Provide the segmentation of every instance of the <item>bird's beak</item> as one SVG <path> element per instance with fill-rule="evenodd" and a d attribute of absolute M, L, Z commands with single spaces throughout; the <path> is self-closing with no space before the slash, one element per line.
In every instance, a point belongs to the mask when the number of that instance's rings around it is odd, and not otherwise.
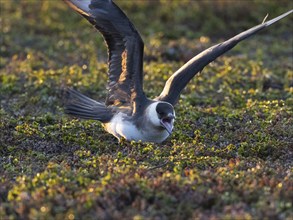
<path fill-rule="evenodd" d="M 174 118 L 176 118 L 172 115 L 174 114 L 168 114 L 168 116 L 161 119 L 160 122 L 161 124 L 166 130 L 169 134 L 170 135 L 171 135 L 173 128 Z"/>

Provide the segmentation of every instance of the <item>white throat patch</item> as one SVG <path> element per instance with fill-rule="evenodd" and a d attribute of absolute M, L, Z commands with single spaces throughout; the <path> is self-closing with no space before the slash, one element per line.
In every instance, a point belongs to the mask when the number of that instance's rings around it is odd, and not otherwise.
<path fill-rule="evenodd" d="M 145 114 L 145 120 L 140 127 L 137 127 L 136 123 L 129 120 L 124 120 L 129 117 L 125 114 L 120 112 L 114 116 L 110 122 L 104 124 L 105 129 L 119 139 L 122 137 L 128 140 L 133 140 L 138 141 L 140 140 L 144 142 L 150 142 L 161 143 L 170 135 L 167 130 L 162 127 L 160 118 L 159 117 L 156 108 L 159 102 L 155 102 L 150 105 L 146 110 Z"/>

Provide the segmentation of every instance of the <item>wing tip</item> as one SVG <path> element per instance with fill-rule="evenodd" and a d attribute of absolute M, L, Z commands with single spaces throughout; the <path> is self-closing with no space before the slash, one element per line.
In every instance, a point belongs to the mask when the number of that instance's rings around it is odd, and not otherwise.
<path fill-rule="evenodd" d="M 81 0 L 83 1 L 77 0 L 63 0 L 65 3 L 69 5 L 69 7 L 70 7 L 74 10 L 83 15 L 90 16 L 89 11 L 91 10 L 90 8 L 91 0 Z"/>
<path fill-rule="evenodd" d="M 265 21 L 268 16 L 268 14 L 263 21 L 263 24 L 265 24 L 265 26 L 268 26 L 282 19 L 287 16 L 293 12 L 293 8 L 292 10 L 289 10 L 289 11 L 282 14 L 277 17 L 265 22 Z"/>

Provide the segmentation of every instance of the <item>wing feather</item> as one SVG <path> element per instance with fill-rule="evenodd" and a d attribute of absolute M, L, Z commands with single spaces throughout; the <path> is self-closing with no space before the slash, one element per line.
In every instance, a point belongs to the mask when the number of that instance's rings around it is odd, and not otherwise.
<path fill-rule="evenodd" d="M 199 72 L 203 70 L 203 68 L 218 57 L 231 49 L 243 40 L 255 34 L 266 27 L 272 24 L 285 17 L 293 12 L 293 10 L 291 10 L 273 19 L 251 28 L 235 36 L 224 42 L 211 47 L 205 50 L 190 60 L 185 64 L 178 70 L 168 79 L 160 96 L 155 99 L 165 101 L 170 103 L 174 105 L 178 101 L 180 94 L 185 87 L 192 78 Z"/>
<path fill-rule="evenodd" d="M 132 108 L 134 114 L 137 110 L 134 106 L 142 106 L 146 98 L 143 91 L 143 52 L 144 44 L 137 30 L 117 5 L 110 0 L 63 0 L 72 8 L 88 20 L 103 36 L 108 48 L 108 53 L 109 57 L 108 62 L 109 69 L 108 74 L 109 78 L 108 83 L 108 95 L 106 101 L 106 106 L 112 106 L 110 105 L 127 107 L 128 106 Z"/>

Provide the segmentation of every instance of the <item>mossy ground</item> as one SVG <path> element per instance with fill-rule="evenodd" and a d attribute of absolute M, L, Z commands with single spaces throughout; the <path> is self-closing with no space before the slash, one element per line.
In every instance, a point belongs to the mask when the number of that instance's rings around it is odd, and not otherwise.
<path fill-rule="evenodd" d="M 177 118 L 173 135 L 163 144 L 124 143 L 118 144 L 115 138 L 103 131 L 100 122 L 77 120 L 63 114 L 61 88 L 71 85 L 94 99 L 103 100 L 107 78 L 106 51 L 102 38 L 81 18 L 60 1 L 11 1 L 0 1 L 1 17 L 0 112 L 0 219 L 203 219 L 292 219 L 292 157 L 293 135 L 292 108 L 293 104 L 292 15 L 242 43 L 234 49 L 205 68 L 203 72 L 192 80 L 181 97 L 180 104 L 176 106 Z M 163 87 L 165 80 L 185 62 L 200 51 L 260 22 L 268 12 L 271 18 L 293 8 L 292 1 L 223 1 L 197 2 L 179 1 L 121 1 L 116 1 L 126 12 L 140 31 L 145 42 L 145 91 L 151 97 L 158 95 Z"/>

